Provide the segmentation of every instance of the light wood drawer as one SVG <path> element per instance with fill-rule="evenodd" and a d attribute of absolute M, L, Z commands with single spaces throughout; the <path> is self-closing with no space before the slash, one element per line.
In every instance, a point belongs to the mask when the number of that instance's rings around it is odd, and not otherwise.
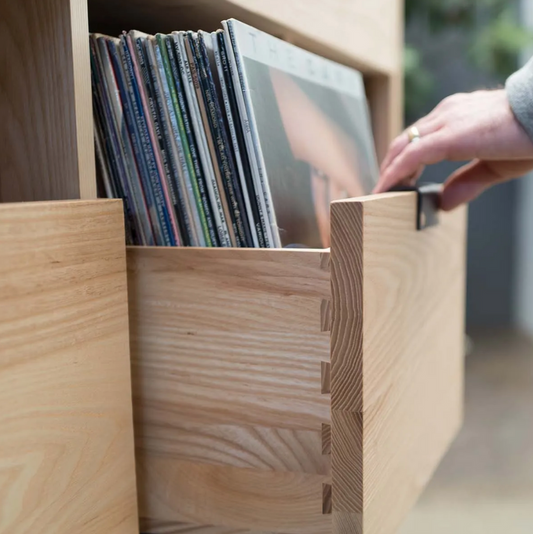
<path fill-rule="evenodd" d="M 153 533 L 189 532 L 214 534 L 279 532 L 284 534 L 335 533 L 392 534 L 415 501 L 462 423 L 463 346 L 466 210 L 441 215 L 440 225 L 418 232 L 415 227 L 416 194 L 395 193 L 332 204 L 332 250 L 252 250 L 134 248 L 128 249 L 130 320 L 133 368 L 133 386 L 141 531 Z"/>

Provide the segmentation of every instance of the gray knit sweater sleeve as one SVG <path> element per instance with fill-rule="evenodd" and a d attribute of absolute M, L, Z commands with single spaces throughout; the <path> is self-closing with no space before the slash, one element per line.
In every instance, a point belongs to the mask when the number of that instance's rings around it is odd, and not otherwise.
<path fill-rule="evenodd" d="M 524 67 L 510 76 L 506 82 L 506 89 L 509 101 L 513 111 L 517 119 L 533 141 L 533 57 Z"/>

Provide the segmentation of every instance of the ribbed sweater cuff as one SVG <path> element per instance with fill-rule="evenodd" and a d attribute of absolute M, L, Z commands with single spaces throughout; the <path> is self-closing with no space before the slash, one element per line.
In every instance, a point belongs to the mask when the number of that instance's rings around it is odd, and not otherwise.
<path fill-rule="evenodd" d="M 533 142 L 533 57 L 524 67 L 510 76 L 506 82 L 506 90 L 510 104 L 515 116 L 527 133 Z"/>

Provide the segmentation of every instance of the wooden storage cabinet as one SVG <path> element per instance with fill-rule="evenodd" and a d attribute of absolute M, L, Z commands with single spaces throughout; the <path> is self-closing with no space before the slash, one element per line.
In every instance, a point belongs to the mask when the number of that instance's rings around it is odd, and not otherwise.
<path fill-rule="evenodd" d="M 465 209 L 442 215 L 440 225 L 420 232 L 415 229 L 416 199 L 415 193 L 396 193 L 333 203 L 332 207 L 332 250 L 241 250 L 129 248 L 128 257 L 134 408 L 141 531 L 149 533 L 343 533 L 393 534 L 424 487 L 462 421 Z"/>
<path fill-rule="evenodd" d="M 415 228 L 416 194 L 398 193 L 338 202 L 332 206 L 332 250 L 128 249 L 128 292 L 126 296 L 122 214 L 119 202 L 0 207 L 0 244 L 7 252 L 0 256 L 0 291 L 10 304 L 0 311 L 1 430 L 0 451 L 0 533 L 137 533 L 129 373 L 127 363 L 126 297 L 129 301 L 134 423 L 136 436 L 139 511 L 142 531 L 154 534 L 393 534 L 424 486 L 460 424 L 462 404 L 465 210 L 442 215 L 440 225 L 417 233 Z M 378 154 L 383 156 L 388 144 L 401 128 L 402 0 L 74 0 L 21 0 L 0 3 L 0 14 L 6 30 L 0 33 L 0 110 L 4 135 L 0 157 L 0 202 L 94 198 L 96 194 L 91 99 L 88 30 L 115 34 L 131 28 L 152 32 L 189 28 L 214 29 L 222 18 L 234 17 L 317 53 L 359 69 L 364 73 Z M 62 316 L 62 295 L 72 300 Z"/>
<path fill-rule="evenodd" d="M 400 131 L 402 122 L 402 64 L 403 30 L 402 0 L 331 0 L 327 2 L 316 0 L 19 0 L 0 2 L 0 17 L 6 30 L 0 33 L 0 86 L 1 90 L 0 107 L 4 150 L 0 151 L 0 202 L 75 199 L 95 199 L 97 194 L 94 158 L 88 30 L 114 35 L 133 28 L 153 33 L 185 29 L 217 29 L 222 19 L 233 17 L 329 58 L 360 69 L 365 77 L 378 155 L 384 156 L 388 143 Z"/>

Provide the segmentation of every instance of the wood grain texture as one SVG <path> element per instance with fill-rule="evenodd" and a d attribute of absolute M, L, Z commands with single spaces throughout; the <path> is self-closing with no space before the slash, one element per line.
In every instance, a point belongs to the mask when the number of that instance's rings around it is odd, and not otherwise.
<path fill-rule="evenodd" d="M 329 359 L 329 333 L 321 330 L 321 307 L 330 294 L 327 252 L 302 250 L 128 249 L 128 258 L 134 406 L 142 523 L 145 532 L 158 532 L 160 524 L 169 524 L 171 529 L 178 523 L 263 532 L 330 532 L 332 523 L 321 519 L 323 505 L 322 484 L 330 481 L 331 459 L 323 453 L 322 425 L 330 422 L 330 396 L 322 394 L 322 363 Z"/>
<path fill-rule="evenodd" d="M 151 318 L 154 324 L 165 322 L 170 316 L 176 333 L 196 332 L 200 330 L 217 330 L 225 332 L 249 332 L 256 331 L 302 333 L 318 333 L 320 329 L 322 299 L 328 299 L 330 295 L 329 273 L 321 268 L 321 252 L 309 250 L 288 250 L 246 249 L 237 250 L 211 249 L 194 249 L 180 250 L 152 247 L 130 247 L 128 251 L 128 269 L 130 273 L 130 293 L 133 300 L 133 321 L 143 323 Z"/>
<path fill-rule="evenodd" d="M 279 0 L 157 0 L 153 1 L 111 0 L 92 0 L 90 4 L 90 23 L 93 30 L 111 30 L 116 33 L 124 28 L 135 27 L 149 32 L 196 28 L 200 27 L 210 30 L 218 28 L 222 19 L 233 17 L 329 58 L 358 67 L 366 72 L 382 72 L 400 71 L 402 30 L 403 3 L 399 0 L 377 0 L 373 2 L 336 0 L 331 0 L 326 3 L 315 0 L 293 0 L 286 2 Z"/>
<path fill-rule="evenodd" d="M 363 471 L 364 467 L 363 460 L 363 417 L 362 413 L 332 410 L 332 433 L 331 437 L 332 461 L 332 482 L 334 489 L 334 496 L 333 509 L 341 515 L 345 513 L 350 514 L 356 513 L 359 518 L 363 512 Z"/>
<path fill-rule="evenodd" d="M 375 75 L 365 77 L 365 86 L 369 104 L 376 151 L 379 161 L 382 161 L 386 155 L 390 142 L 403 130 L 403 71 L 398 63 L 398 70 L 387 75 Z M 398 42 L 398 51 L 403 50 L 403 42 Z"/>
<path fill-rule="evenodd" d="M 90 54 L 87 37 L 88 29 L 88 0 L 70 0 L 72 61 L 73 75 L 76 139 L 78 166 L 79 199 L 95 199 L 97 194 L 93 123 L 91 75 L 90 64 Z"/>
<path fill-rule="evenodd" d="M 331 270 L 332 317 L 331 336 L 331 372 L 335 379 L 331 381 L 331 410 L 362 411 L 362 386 L 363 376 L 362 372 L 363 348 L 363 286 L 362 282 L 363 264 L 363 237 L 362 204 L 356 202 L 331 204 L 331 243 L 332 247 Z"/>
<path fill-rule="evenodd" d="M 331 301 L 329 300 L 323 299 L 321 305 L 321 331 L 325 332 L 329 332 L 331 328 Z"/>
<path fill-rule="evenodd" d="M 330 386 L 331 378 L 331 366 L 330 362 L 321 362 L 321 394 L 329 394 L 331 391 L 331 384 Z"/>
<path fill-rule="evenodd" d="M 325 249 L 324 251 L 320 253 L 320 268 L 324 270 L 325 271 L 330 272 L 330 251 L 329 249 Z"/>
<path fill-rule="evenodd" d="M 171 461 L 166 458 L 154 456 L 140 466 L 138 473 L 141 485 L 152 487 L 150 494 L 140 496 L 141 531 L 145 531 L 152 517 L 160 521 L 218 525 L 247 529 L 254 524 L 254 530 L 303 534 L 329 534 L 331 530 L 331 515 L 323 515 L 323 483 L 328 483 L 328 477 L 298 473 L 265 471 Z"/>
<path fill-rule="evenodd" d="M 262 470 L 299 472 L 311 474 L 330 475 L 330 458 L 323 453 L 323 431 L 313 431 L 232 425 L 201 423 L 189 423 L 176 419 L 173 425 L 167 422 L 163 427 L 145 423 L 137 425 L 136 445 L 138 458 L 141 463 L 146 456 L 155 455 L 171 459 L 186 460 L 196 463 L 230 466 Z"/>
<path fill-rule="evenodd" d="M 231 527 L 204 525 L 197 525 L 189 523 L 182 523 L 170 521 L 146 520 L 143 523 L 144 530 L 148 531 L 152 534 L 275 534 L 272 532 L 258 531 Z"/>
<path fill-rule="evenodd" d="M 331 424 L 322 424 L 322 455 L 331 455 Z"/>
<path fill-rule="evenodd" d="M 323 495 L 322 514 L 332 514 L 332 487 L 330 483 L 323 483 Z"/>
<path fill-rule="evenodd" d="M 142 411 L 142 420 L 161 424 L 173 424 L 177 419 L 190 421 L 253 425 L 306 430 L 320 430 L 322 422 L 329 422 L 329 399 L 321 393 L 321 360 L 327 347 L 327 339 L 323 341 L 323 335 L 293 337 L 272 332 L 267 335 L 224 333 L 213 331 L 201 331 L 194 334 L 177 334 L 172 331 L 172 324 L 178 320 L 169 314 L 166 323 L 159 314 L 160 327 L 149 332 L 136 321 L 131 321 L 134 404 Z M 148 314 L 151 309 L 147 305 L 142 312 Z"/>
<path fill-rule="evenodd" d="M 129 285 L 134 401 L 144 423 L 174 424 L 176 420 L 319 431 L 323 422 L 329 422 L 329 400 L 321 394 L 321 361 L 329 358 L 329 335 L 320 331 L 320 304 L 323 297 L 329 295 L 329 274 L 320 268 L 320 253 L 313 251 L 223 250 L 130 248 L 128 252 Z"/>
<path fill-rule="evenodd" d="M 135 480 L 128 329 L 126 271 L 122 207 L 119 201 L 6 204 L 0 206 L 0 387 L 0 530 L 3 534 L 95 533 L 132 534 L 138 532 Z"/>
<path fill-rule="evenodd" d="M 440 214 L 440 225 L 416 232 L 416 197 L 414 193 L 392 193 L 332 204 L 332 299 L 333 313 L 332 336 L 332 456 L 333 528 L 335 533 L 392 534 L 422 491 L 459 427 L 462 419 L 466 210 Z M 348 387 L 347 372 L 356 378 L 354 390 Z M 355 338 L 347 334 L 352 329 L 359 331 Z"/>
<path fill-rule="evenodd" d="M 0 202 L 96 198 L 96 185 L 94 157 L 89 54 L 87 38 L 88 28 L 87 4 L 85 0 L 20 0 L 16 2 L 2 2 L 0 6 L 0 110 L 1 136 L 0 167 L 2 171 L 0 178 Z"/>

